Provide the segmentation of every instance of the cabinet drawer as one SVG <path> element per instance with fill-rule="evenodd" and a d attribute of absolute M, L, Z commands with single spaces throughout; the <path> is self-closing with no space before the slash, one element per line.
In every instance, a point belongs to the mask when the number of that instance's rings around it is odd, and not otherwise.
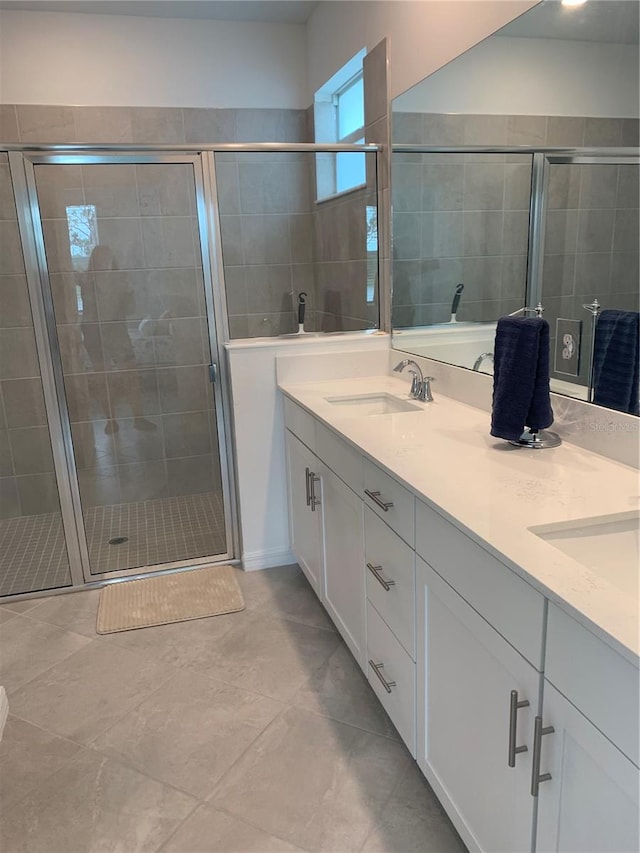
<path fill-rule="evenodd" d="M 323 425 L 318 422 L 316 426 L 315 439 L 316 444 L 315 448 L 318 457 L 360 497 L 362 488 L 362 458 L 361 454 Z"/>
<path fill-rule="evenodd" d="M 367 671 L 369 682 L 414 758 L 416 754 L 415 715 L 415 665 L 371 603 L 367 601 Z M 381 677 L 389 684 L 393 682 L 388 691 L 382 682 Z M 377 671 L 372 664 L 378 665 Z"/>
<path fill-rule="evenodd" d="M 366 584 L 367 596 L 410 656 L 415 660 L 415 554 L 373 511 L 365 507 L 365 561 L 367 565 Z"/>
<path fill-rule="evenodd" d="M 308 447 L 315 452 L 315 420 L 312 415 L 285 396 L 284 399 L 284 418 L 285 426 L 295 435 Z"/>
<path fill-rule="evenodd" d="M 413 548 L 415 540 L 414 496 L 402 485 L 367 459 L 363 459 L 363 489 L 365 504 L 372 509 L 406 542 Z M 385 510 L 382 505 L 387 505 Z"/>
<path fill-rule="evenodd" d="M 544 597 L 507 567 L 421 501 L 416 501 L 416 552 L 441 576 L 482 616 L 538 670 L 542 670 L 542 656 Z"/>
<path fill-rule="evenodd" d="M 638 669 L 604 642 L 551 602 L 548 617 L 545 677 L 633 762 L 639 764 L 639 733 L 638 729 L 640 688 Z"/>

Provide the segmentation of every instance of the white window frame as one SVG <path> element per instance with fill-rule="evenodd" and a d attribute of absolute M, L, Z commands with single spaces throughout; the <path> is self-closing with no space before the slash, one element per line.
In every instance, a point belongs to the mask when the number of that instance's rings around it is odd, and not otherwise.
<path fill-rule="evenodd" d="M 326 83 L 314 95 L 314 106 L 315 142 L 354 144 L 364 140 L 364 125 L 347 135 L 341 138 L 338 132 L 339 123 L 338 112 L 339 107 L 338 103 L 340 95 L 363 76 L 363 61 L 367 48 L 363 48 L 353 57 Z M 351 192 L 366 185 L 362 183 L 337 191 L 336 153 L 316 154 L 316 201 L 321 202 Z"/>

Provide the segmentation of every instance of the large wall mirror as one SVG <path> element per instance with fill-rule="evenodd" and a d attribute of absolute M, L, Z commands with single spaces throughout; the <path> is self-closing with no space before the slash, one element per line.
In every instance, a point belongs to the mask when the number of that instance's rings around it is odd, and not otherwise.
<path fill-rule="evenodd" d="M 638 22 L 640 4 L 632 0 L 590 0 L 575 8 L 547 0 L 392 101 L 392 305 L 393 347 L 490 374 L 497 318 L 540 303 L 551 330 L 551 390 L 603 404 L 594 391 L 594 333 L 603 309 L 626 311 L 633 327 L 639 307 L 639 85 Z M 629 411 L 614 401 L 612 407 Z"/>

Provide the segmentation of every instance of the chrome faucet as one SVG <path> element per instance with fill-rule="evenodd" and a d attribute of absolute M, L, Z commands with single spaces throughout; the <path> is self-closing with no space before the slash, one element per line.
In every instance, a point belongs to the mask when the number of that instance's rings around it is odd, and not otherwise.
<path fill-rule="evenodd" d="M 411 364 L 414 369 L 409 370 L 413 377 L 410 393 L 411 398 L 426 402 L 434 401 L 431 390 L 431 383 L 435 378 L 431 376 L 424 377 L 420 367 L 413 359 L 404 359 L 393 368 L 394 372 L 401 372 Z"/>
<path fill-rule="evenodd" d="M 478 357 L 475 361 L 473 367 L 473 371 L 479 371 L 483 361 L 487 359 L 493 362 L 494 358 L 493 352 L 485 352 L 478 356 Z"/>

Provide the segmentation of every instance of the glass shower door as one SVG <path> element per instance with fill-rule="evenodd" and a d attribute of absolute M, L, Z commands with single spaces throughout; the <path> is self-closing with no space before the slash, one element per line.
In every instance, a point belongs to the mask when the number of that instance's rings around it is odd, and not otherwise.
<path fill-rule="evenodd" d="M 196 157 L 191 163 L 168 158 L 138 162 L 123 157 L 85 158 L 79 156 L 37 161 L 34 173 L 72 441 L 89 567 L 91 575 L 227 555 L 227 527 L 220 448 L 220 398 L 210 380 L 212 308 L 206 297 L 202 245 L 197 199 L 201 188 Z"/>
<path fill-rule="evenodd" d="M 0 597 L 70 586 L 72 581 L 63 525 L 50 431 L 47 422 L 42 372 L 37 350 L 35 330 L 7 153 L 0 151 Z"/>

